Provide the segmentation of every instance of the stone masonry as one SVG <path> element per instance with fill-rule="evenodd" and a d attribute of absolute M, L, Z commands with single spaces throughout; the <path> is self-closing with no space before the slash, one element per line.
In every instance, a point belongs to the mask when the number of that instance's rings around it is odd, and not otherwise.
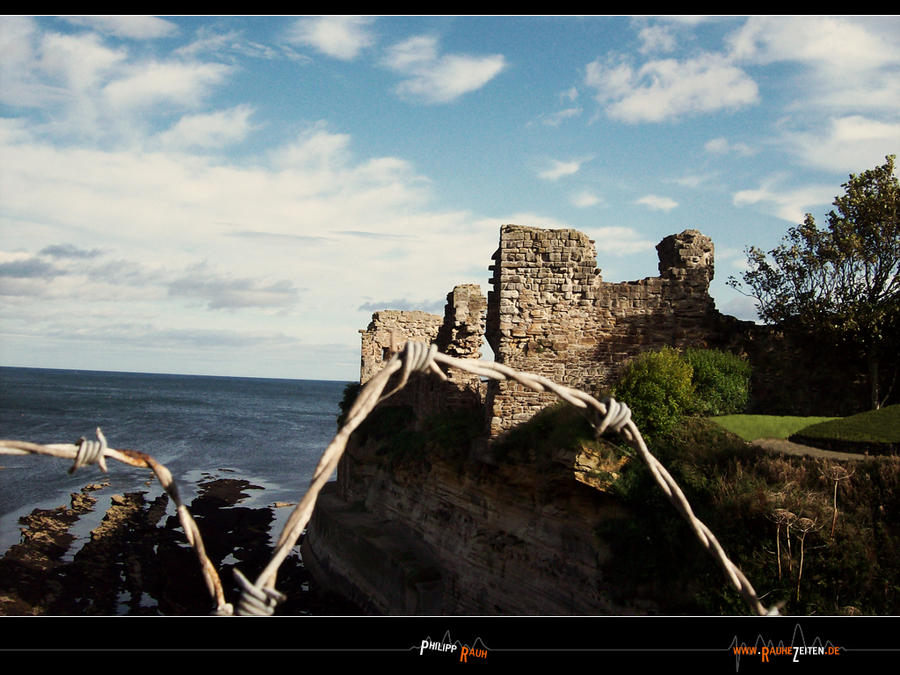
<path fill-rule="evenodd" d="M 628 359 L 641 352 L 667 346 L 708 346 L 716 340 L 717 313 L 708 291 L 713 272 L 713 245 L 710 239 L 694 229 L 666 237 L 658 246 L 660 276 L 624 283 L 605 283 L 597 267 L 594 242 L 582 233 L 572 229 L 552 230 L 506 225 L 501 228 L 500 247 L 494 255 L 486 337 L 492 347 L 497 361 L 519 370 L 537 373 L 557 382 L 595 393 L 612 384 Z M 488 392 L 492 433 L 498 433 L 530 418 L 535 411 L 556 400 L 552 394 L 538 394 L 511 382 L 491 383 Z"/>
<path fill-rule="evenodd" d="M 385 310 L 374 313 L 371 322 L 365 330 L 361 330 L 361 360 L 360 383 L 364 384 L 376 374 L 392 356 L 395 351 L 399 351 L 407 340 L 415 340 L 430 343 L 434 342 L 443 323 L 442 317 L 420 311 Z"/>
<path fill-rule="evenodd" d="M 456 358 L 480 358 L 484 339 L 487 301 L 477 284 L 464 284 L 456 287 L 448 294 L 444 317 L 419 311 L 386 310 L 375 313 L 367 329 L 361 331 L 362 349 L 360 382 L 364 384 L 409 340 L 435 343 L 440 351 Z M 482 406 L 484 402 L 485 386 L 477 376 L 455 369 L 448 369 L 446 383 L 430 377 L 414 377 L 404 391 L 393 397 L 393 404 L 413 403 L 420 421 L 447 407 Z"/>
<path fill-rule="evenodd" d="M 493 256 L 491 285 L 486 304 L 477 285 L 459 286 L 449 296 L 444 318 L 419 312 L 378 312 L 363 335 L 362 382 L 367 380 L 387 358 L 391 330 L 398 348 L 407 338 L 437 342 L 438 348 L 452 356 L 478 358 L 483 334 L 493 350 L 495 360 L 518 370 L 539 374 L 557 382 L 597 394 L 613 383 L 629 359 L 641 352 L 667 346 L 722 347 L 734 333 L 736 320 L 719 314 L 708 291 L 714 268 L 713 242 L 695 229 L 666 237 L 658 244 L 659 276 L 621 283 L 604 282 L 597 267 L 594 242 L 575 229 L 545 229 L 504 224 L 500 233 L 500 246 Z M 554 395 L 532 392 L 515 383 L 489 381 L 483 396 L 491 434 L 498 434 L 530 418 L 537 411 L 556 400 Z"/>

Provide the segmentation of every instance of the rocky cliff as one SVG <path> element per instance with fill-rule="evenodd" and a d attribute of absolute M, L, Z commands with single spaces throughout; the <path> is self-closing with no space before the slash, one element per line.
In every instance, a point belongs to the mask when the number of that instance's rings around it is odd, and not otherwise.
<path fill-rule="evenodd" d="M 356 602 L 368 612 L 384 614 L 523 615 L 614 614 L 655 612 L 654 603 L 619 597 L 615 584 L 605 578 L 604 568 L 611 553 L 602 536 L 603 525 L 625 515 L 615 499 L 602 489 L 624 459 L 618 450 L 603 443 L 587 443 L 575 448 L 561 447 L 550 456 L 538 457 L 521 452 L 515 441 L 488 446 L 468 432 L 475 430 L 452 415 L 429 418 L 419 432 L 411 408 L 383 407 L 359 431 L 344 455 L 337 480 L 322 493 L 302 548 L 303 561 L 319 584 Z M 440 425 L 454 427 L 451 434 L 435 433 Z"/>

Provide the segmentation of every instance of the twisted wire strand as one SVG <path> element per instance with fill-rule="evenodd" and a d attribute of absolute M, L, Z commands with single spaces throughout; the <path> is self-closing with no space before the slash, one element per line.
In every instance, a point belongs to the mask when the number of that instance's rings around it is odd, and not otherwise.
<path fill-rule="evenodd" d="M 98 441 L 92 441 L 88 440 L 84 437 L 80 438 L 77 444 L 77 450 L 74 463 L 67 473 L 73 474 L 79 467 L 95 463 L 98 464 L 101 469 L 104 473 L 108 473 L 104 455 L 107 448 L 107 440 L 98 426 L 96 433 L 98 437 Z"/>
<path fill-rule="evenodd" d="M 236 615 L 249 616 L 272 616 L 278 604 L 286 599 L 285 595 L 272 588 L 260 588 L 251 583 L 238 568 L 233 568 L 233 574 L 242 592 L 235 611 Z"/>
<path fill-rule="evenodd" d="M 502 364 L 472 359 L 460 359 L 440 353 L 435 346 L 409 340 L 401 352 L 394 354 L 387 364 L 362 387 L 348 414 L 345 422 L 322 454 L 308 489 L 287 520 L 270 561 L 252 584 L 236 567 L 233 572 L 241 591 L 236 613 L 244 615 L 271 615 L 285 596 L 275 589 L 277 570 L 301 536 L 312 515 L 319 494 L 336 469 L 351 434 L 378 404 L 404 388 L 413 372 L 429 372 L 447 380 L 439 364 L 495 380 L 512 380 L 538 392 L 549 391 L 583 412 L 599 434 L 612 431 L 620 434 L 642 458 L 659 486 L 676 509 L 685 518 L 701 544 L 713 555 L 729 580 L 757 615 L 778 614 L 777 608 L 766 609 L 761 603 L 751 583 L 727 555 L 713 533 L 694 513 L 679 486 L 666 469 L 649 451 L 626 405 L 611 398 L 601 402 L 585 392 L 558 384 L 542 376 L 518 371 Z M 236 609 L 225 601 L 220 580 L 206 553 L 199 531 L 187 508 L 182 503 L 170 472 L 150 456 L 136 451 L 110 449 L 98 428 L 99 443 L 90 446 L 82 439 L 75 445 L 58 444 L 42 445 L 21 441 L 0 440 L 0 454 L 43 454 L 76 460 L 70 472 L 85 464 L 97 463 L 105 470 L 104 457 L 110 457 L 132 465 L 151 468 L 177 505 L 179 517 L 189 542 L 197 553 L 208 589 L 216 602 L 215 614 L 232 615 Z M 391 378 L 399 372 L 399 380 L 388 392 L 384 392 Z"/>

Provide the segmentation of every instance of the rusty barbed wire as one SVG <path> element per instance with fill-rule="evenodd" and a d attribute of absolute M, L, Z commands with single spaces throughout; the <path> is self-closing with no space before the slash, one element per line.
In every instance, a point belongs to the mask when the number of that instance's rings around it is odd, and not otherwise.
<path fill-rule="evenodd" d="M 214 566 L 207 555 L 201 534 L 195 521 L 182 501 L 176 484 L 169 470 L 150 455 L 134 450 L 110 448 L 100 428 L 96 428 L 98 441 L 87 441 L 83 437 L 74 444 L 40 444 L 14 440 L 0 440 L 0 454 L 34 454 L 51 456 L 75 460 L 69 473 L 86 464 L 95 463 L 99 465 L 102 471 L 107 472 L 105 458 L 111 458 L 132 466 L 151 469 L 164 489 L 176 505 L 177 514 L 188 542 L 194 549 L 208 590 L 216 606 L 215 613 L 233 614 L 232 606 L 226 602 L 220 578 Z"/>

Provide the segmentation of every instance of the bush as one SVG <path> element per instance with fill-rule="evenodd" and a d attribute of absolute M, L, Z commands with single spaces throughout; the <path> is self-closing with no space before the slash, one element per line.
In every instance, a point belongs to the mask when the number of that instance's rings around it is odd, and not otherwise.
<path fill-rule="evenodd" d="M 745 410 L 749 401 L 750 364 L 743 358 L 728 352 L 705 349 L 688 349 L 683 352 L 683 358 L 693 369 L 692 382 L 694 390 L 694 413 L 705 416 L 712 416 L 741 413 Z"/>
<path fill-rule="evenodd" d="M 613 389 L 613 395 L 627 404 L 631 409 L 636 423 L 644 436 L 651 437 L 670 432 L 683 416 L 689 414 L 707 416 L 737 413 L 745 409 L 749 399 L 750 366 L 744 359 L 727 352 L 704 349 L 689 349 L 682 353 L 667 346 L 659 351 L 643 353 L 632 360 Z"/>
<path fill-rule="evenodd" d="M 630 362 L 612 392 L 614 397 L 626 403 L 632 411 L 632 417 L 643 435 L 647 438 L 667 433 L 694 407 L 692 377 L 693 369 L 675 349 L 664 348 L 659 351 L 640 354 Z"/>

